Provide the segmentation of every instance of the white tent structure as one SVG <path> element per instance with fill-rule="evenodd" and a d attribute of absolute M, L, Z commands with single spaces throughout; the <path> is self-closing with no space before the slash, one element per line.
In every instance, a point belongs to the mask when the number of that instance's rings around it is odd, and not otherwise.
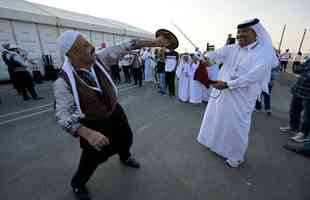
<path fill-rule="evenodd" d="M 118 44 L 124 41 L 135 38 L 145 39 L 154 37 L 154 34 L 128 24 L 109 19 L 100 18 L 59 9 L 29 2 L 22 0 L 0 0 L 0 44 L 8 43 L 17 45 L 28 52 L 28 57 L 34 60 L 37 64 L 43 73 L 42 55 L 48 54 L 52 56 L 56 68 L 61 66 L 61 59 L 56 44 L 56 40 L 61 32 L 72 29 L 81 32 L 97 49 L 103 41 L 109 46 Z M 7 67 L 0 57 L 0 80 L 8 80 L 9 76 L 7 71 Z"/>

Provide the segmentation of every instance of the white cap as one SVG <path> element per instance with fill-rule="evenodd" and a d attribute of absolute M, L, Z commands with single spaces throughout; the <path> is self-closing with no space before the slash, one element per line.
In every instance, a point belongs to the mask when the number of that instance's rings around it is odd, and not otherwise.
<path fill-rule="evenodd" d="M 71 30 L 70 30 L 62 33 L 59 37 L 57 41 L 61 56 L 65 56 L 72 47 L 76 40 L 80 34 L 79 32 Z"/>
<path fill-rule="evenodd" d="M 13 44 L 12 43 L 9 47 L 9 49 L 15 49 L 19 48 L 17 45 Z"/>

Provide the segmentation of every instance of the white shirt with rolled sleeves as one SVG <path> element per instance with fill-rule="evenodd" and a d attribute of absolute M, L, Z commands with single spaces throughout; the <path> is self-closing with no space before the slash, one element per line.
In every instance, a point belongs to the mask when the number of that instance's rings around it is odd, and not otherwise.
<path fill-rule="evenodd" d="M 165 70 L 166 72 L 170 72 L 174 71 L 177 65 L 177 58 L 174 56 L 167 56 L 165 60 Z"/>
<path fill-rule="evenodd" d="M 290 57 L 290 53 L 288 52 L 286 52 L 280 55 L 280 61 L 288 61 Z"/>
<path fill-rule="evenodd" d="M 264 58 L 259 57 L 259 44 L 255 42 L 243 48 L 242 48 L 237 44 L 225 46 L 217 50 L 207 54 L 208 59 L 215 61 L 219 63 L 222 62 L 223 66 L 218 76 L 218 80 L 226 81 L 230 89 L 224 89 L 218 97 L 218 90 L 214 89 L 210 95 L 218 98 L 210 98 L 203 119 L 198 137 L 198 141 L 213 151 L 227 159 L 243 161 L 248 144 L 248 138 L 251 122 L 251 115 L 253 111 L 257 97 L 261 93 L 263 84 L 265 80 L 270 79 L 270 67 L 264 64 Z"/>

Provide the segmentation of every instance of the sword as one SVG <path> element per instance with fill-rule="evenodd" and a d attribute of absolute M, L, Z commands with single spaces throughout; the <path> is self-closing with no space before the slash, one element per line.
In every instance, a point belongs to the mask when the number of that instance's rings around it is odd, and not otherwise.
<path fill-rule="evenodd" d="M 198 48 L 189 38 L 177 25 L 172 22 L 171 22 L 173 26 L 175 26 L 182 35 L 195 47 L 193 48 Z"/>

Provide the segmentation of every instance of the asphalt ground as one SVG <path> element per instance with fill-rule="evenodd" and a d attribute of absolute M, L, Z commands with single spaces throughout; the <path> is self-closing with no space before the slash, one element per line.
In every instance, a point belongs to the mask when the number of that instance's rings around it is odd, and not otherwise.
<path fill-rule="evenodd" d="M 131 169 L 121 165 L 117 156 L 113 156 L 105 163 L 100 166 L 88 184 L 95 200 L 103 199 L 110 200 L 118 200 L 122 199 L 131 200 L 141 199 L 146 200 L 166 200 L 170 199 L 187 200 L 290 200 L 310 200 L 310 164 L 309 159 L 283 149 L 282 145 L 289 141 L 289 135 L 279 133 L 279 127 L 287 124 L 290 99 L 289 88 L 295 81 L 295 77 L 289 74 L 284 73 L 277 78 L 272 95 L 272 116 L 268 116 L 263 113 L 254 113 L 250 134 L 250 141 L 245 163 L 239 169 L 231 169 L 224 164 L 224 160 L 198 143 L 196 139 L 206 105 L 196 105 L 181 103 L 177 99 L 159 95 L 153 83 L 147 83 L 141 88 L 124 84 L 120 85 L 119 100 L 125 110 L 134 133 L 134 142 L 131 153 L 142 163 L 142 168 L 138 170 Z M 9 85 L 0 85 L 0 97 L 3 101 L 0 105 L 0 200 L 70 200 L 74 198 L 69 186 L 71 178 L 77 167 L 80 153 L 78 140 L 63 132 L 56 123 L 53 113 L 52 106 L 54 98 L 51 81 L 36 86 L 39 95 L 45 100 L 35 101 L 23 101 Z"/>

